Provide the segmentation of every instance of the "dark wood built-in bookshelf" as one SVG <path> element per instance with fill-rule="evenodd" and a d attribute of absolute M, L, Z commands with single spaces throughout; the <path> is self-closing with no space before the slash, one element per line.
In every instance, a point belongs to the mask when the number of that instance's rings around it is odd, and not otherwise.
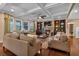
<path fill-rule="evenodd" d="M 38 35 L 42 34 L 42 22 L 37 22 L 37 27 L 36 34 Z"/>
<path fill-rule="evenodd" d="M 51 26 L 52 22 L 53 21 L 45 21 L 44 24 L 44 26 Z"/>
<path fill-rule="evenodd" d="M 65 26 L 66 21 L 64 20 L 55 20 L 54 23 L 54 36 L 58 31 L 65 32 L 66 32 L 66 24 Z"/>

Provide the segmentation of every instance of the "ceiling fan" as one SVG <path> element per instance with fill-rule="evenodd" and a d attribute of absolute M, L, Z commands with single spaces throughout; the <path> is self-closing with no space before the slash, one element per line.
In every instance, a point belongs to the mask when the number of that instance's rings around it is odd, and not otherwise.
<path fill-rule="evenodd" d="M 43 16 L 40 16 L 36 19 L 45 19 L 46 15 L 41 15 Z"/>

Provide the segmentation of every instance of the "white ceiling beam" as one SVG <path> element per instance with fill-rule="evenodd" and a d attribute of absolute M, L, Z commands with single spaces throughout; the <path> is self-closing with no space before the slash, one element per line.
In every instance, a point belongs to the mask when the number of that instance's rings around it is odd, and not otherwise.
<path fill-rule="evenodd" d="M 46 3 L 48 4 L 44 7 L 50 7 L 50 6 L 58 4 L 59 3 Z"/>
<path fill-rule="evenodd" d="M 27 9 L 22 7 L 18 4 L 19 5 L 15 5 L 15 7 L 23 10 L 24 13 Z"/>
<path fill-rule="evenodd" d="M 38 7 L 28 11 L 29 11 L 22 13 L 20 15 L 18 15 L 18 17 L 23 16 L 41 9 L 40 7 Z M 45 8 L 50 8 L 52 5 L 56 5 L 57 4 L 57 5 L 61 5 L 57 3 L 54 4 L 52 3 L 48 5 L 45 4 L 44 6 L 45 6 Z M 49 13 L 49 10 L 48 13 Z M 46 6 L 45 5 L 46 5 Z M 47 11 L 46 12 L 47 12 Z"/>
<path fill-rule="evenodd" d="M 59 16 L 64 14 L 68 14 L 67 13 L 66 11 L 62 12 L 61 12 L 53 14 L 53 16 Z"/>
<path fill-rule="evenodd" d="M 65 4 L 63 3 L 57 3 L 53 4 L 54 3 L 50 4 L 44 7 L 47 9 L 59 6 Z"/>
<path fill-rule="evenodd" d="M 47 3 L 37 3 L 40 4 L 44 7 L 45 7 Z"/>
<path fill-rule="evenodd" d="M 75 3 L 71 3 L 68 9 L 68 11 L 67 18 L 68 18 L 75 5 Z"/>
<path fill-rule="evenodd" d="M 65 4 L 63 3 L 51 3 L 47 5 L 45 7 L 41 5 L 43 4 L 40 5 L 39 3 L 40 8 L 45 12 L 52 18 L 55 18 L 52 16 L 55 16 L 51 14 L 47 9 L 52 8 L 50 7 L 54 7 Z M 61 12 L 54 15 L 58 15 L 63 13 L 67 13 L 65 12 Z"/>
<path fill-rule="evenodd" d="M 46 7 L 41 4 L 39 2 L 37 5 L 46 13 L 48 13 L 46 14 L 50 16 L 49 17 L 53 18 L 53 16 L 51 16 L 52 14 L 45 8 Z"/>
<path fill-rule="evenodd" d="M 1 3 L 0 8 L 1 9 L 2 9 L 8 4 L 6 3 Z"/>
<path fill-rule="evenodd" d="M 18 17 L 26 15 L 35 11 L 39 10 L 41 8 L 38 7 L 36 8 L 35 8 L 26 12 L 22 13 L 19 15 L 18 16 Z"/>

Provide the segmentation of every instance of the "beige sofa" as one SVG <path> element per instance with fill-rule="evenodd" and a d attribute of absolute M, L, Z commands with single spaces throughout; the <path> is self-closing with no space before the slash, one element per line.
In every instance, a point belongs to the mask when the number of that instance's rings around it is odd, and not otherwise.
<path fill-rule="evenodd" d="M 70 44 L 69 40 L 65 34 L 63 33 L 64 34 L 60 34 L 56 39 L 55 35 L 52 40 L 49 42 L 49 46 L 50 48 L 54 48 L 62 51 L 69 52 L 70 52 Z"/>
<path fill-rule="evenodd" d="M 18 35 L 14 35 L 10 33 L 10 34 L 5 35 L 4 38 L 3 43 L 3 47 L 4 47 L 12 52 L 16 55 L 21 56 L 32 56 L 36 54 L 40 49 L 40 44 L 38 40 L 33 40 L 33 38 L 30 38 L 29 40 L 29 37 L 25 36 L 24 38 L 24 35 L 21 35 L 19 38 Z M 32 41 L 31 44 L 28 42 L 31 41 Z M 27 41 L 25 40 L 28 39 L 29 41 Z M 17 38 L 16 39 L 16 37 L 17 37 Z"/>
<path fill-rule="evenodd" d="M 64 42 L 60 41 L 52 40 L 49 46 L 50 48 L 54 48 L 62 51 L 69 52 L 70 52 L 69 42 L 68 44 L 68 42 Z"/>

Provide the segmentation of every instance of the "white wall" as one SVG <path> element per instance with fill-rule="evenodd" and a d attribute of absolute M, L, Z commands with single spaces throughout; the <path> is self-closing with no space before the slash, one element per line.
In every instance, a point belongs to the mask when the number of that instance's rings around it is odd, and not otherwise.
<path fill-rule="evenodd" d="M 0 12 L 0 42 L 3 42 L 4 30 L 4 14 L 1 14 Z"/>
<path fill-rule="evenodd" d="M 71 20 L 67 22 L 67 34 L 69 34 L 69 24 L 73 24 L 73 34 L 75 37 L 76 33 L 76 27 L 79 27 L 79 20 L 74 20 L 76 19 L 72 20 Z"/>

